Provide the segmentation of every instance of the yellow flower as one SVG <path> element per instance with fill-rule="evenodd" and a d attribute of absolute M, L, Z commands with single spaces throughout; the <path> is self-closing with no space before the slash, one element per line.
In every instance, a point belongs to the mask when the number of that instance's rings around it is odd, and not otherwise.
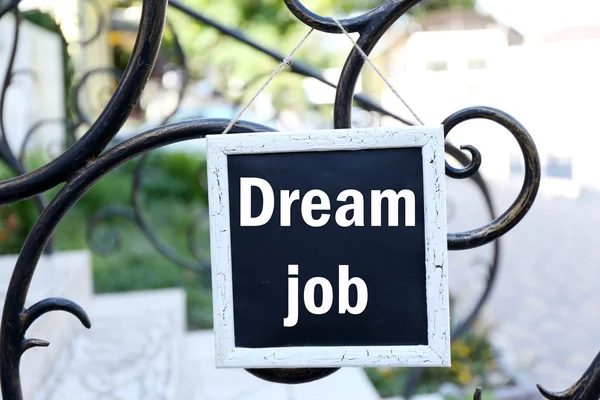
<path fill-rule="evenodd" d="M 450 370 L 451 371 L 457 373 L 462 369 L 462 363 L 456 360 L 453 360 L 452 363 Z"/>
<path fill-rule="evenodd" d="M 455 349 L 457 356 L 461 358 L 466 358 L 470 356 L 471 352 L 471 351 L 468 345 L 467 345 L 462 342 L 457 342 Z"/>
<path fill-rule="evenodd" d="M 471 381 L 472 377 L 472 376 L 471 372 L 467 369 L 462 369 L 464 370 L 461 370 L 458 376 L 458 382 L 463 385 L 465 385 Z"/>

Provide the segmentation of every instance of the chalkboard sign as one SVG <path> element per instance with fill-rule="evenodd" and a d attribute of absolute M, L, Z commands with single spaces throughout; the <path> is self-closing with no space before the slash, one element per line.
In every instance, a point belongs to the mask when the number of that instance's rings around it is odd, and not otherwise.
<path fill-rule="evenodd" d="M 255 368 L 279 367 L 396 366 L 449 366 L 450 349 L 447 278 L 443 127 L 409 127 L 286 133 L 262 133 L 208 136 L 207 144 L 213 295 L 217 366 Z"/>

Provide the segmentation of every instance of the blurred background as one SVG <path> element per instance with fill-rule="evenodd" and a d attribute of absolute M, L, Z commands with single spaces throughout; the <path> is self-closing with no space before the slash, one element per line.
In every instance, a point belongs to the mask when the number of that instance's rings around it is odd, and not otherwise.
<path fill-rule="evenodd" d="M 420 371 L 401 369 L 368 369 L 363 383 L 375 398 L 417 394 L 430 398 L 468 398 L 478 384 L 486 387 L 488 399 L 536 399 L 535 383 L 563 391 L 581 376 L 600 347 L 600 324 L 596 319 L 596 305 L 600 300 L 599 235 L 594 231 L 600 221 L 599 134 L 595 119 L 598 105 L 600 59 L 595 51 L 600 47 L 600 3 L 594 0 L 553 1 L 531 0 L 426 0 L 397 21 L 378 43 L 370 57 L 426 125 L 440 124 L 448 115 L 470 105 L 498 107 L 517 118 L 532 134 L 542 158 L 542 183 L 537 202 L 523 222 L 494 245 L 450 255 L 453 324 L 459 325 L 484 301 L 471 326 L 453 341 L 453 367 Z M 67 215 L 54 236 L 53 251 L 57 254 L 88 249 L 94 293 L 117 293 L 178 287 L 185 291 L 186 328 L 190 331 L 211 330 L 212 320 L 204 143 L 199 140 L 166 147 L 116 170 L 94 186 Z M 85 132 L 108 103 L 131 55 L 141 13 L 141 1 L 25 0 L 19 5 L 22 19 L 12 75 L 3 90 L 3 128 L 11 151 L 18 160 L 16 167 L 3 155 L 3 180 L 48 163 Z M 272 58 L 171 7 L 159 58 L 140 101 L 113 144 L 163 124 L 198 118 L 233 118 L 278 64 Z M 523 158 L 516 142 L 508 132 L 490 122 L 470 121 L 455 128 L 448 138 L 454 145 L 472 144 L 482 152 L 481 182 L 448 180 L 449 229 L 454 232 L 478 227 L 491 220 L 487 190 L 496 216 L 506 210 L 520 190 L 524 173 Z M 257 98 L 241 118 L 284 131 L 332 128 L 335 90 L 316 79 L 284 71 Z M 293 17 L 281 0 L 186 0 L 185 5 L 209 19 L 238 30 L 264 47 L 287 55 L 309 29 Z M 321 71 L 325 79 L 336 83 L 352 45 L 346 36 L 314 32 L 294 58 Z M 6 279 L 40 209 L 33 199 L 0 207 L 0 253 L 6 255 Z M 408 120 L 415 119 L 373 70 L 366 65 L 355 91 Z M 382 2 L 374 0 L 305 0 L 305 5 L 316 13 L 342 18 L 359 15 Z M 15 17 L 9 13 L 0 20 L 0 76 L 5 76 L 13 48 Z M 352 112 L 353 127 L 398 126 L 398 121 L 354 105 Z M 253 397 L 237 392 L 228 397 L 225 383 L 211 393 L 221 399 Z M 56 371 L 39 398 L 61 398 L 48 384 L 59 375 Z M 271 398 L 310 398 L 284 391 Z M 57 193 L 57 188 L 44 195 L 46 203 Z M 196 344 L 211 353 L 210 344 Z"/>

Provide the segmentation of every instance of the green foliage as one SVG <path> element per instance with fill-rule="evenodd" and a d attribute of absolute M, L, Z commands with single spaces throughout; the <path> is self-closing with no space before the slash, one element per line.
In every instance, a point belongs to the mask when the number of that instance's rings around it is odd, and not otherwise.
<path fill-rule="evenodd" d="M 479 386 L 486 386 L 488 376 L 492 373 L 497 372 L 496 359 L 489 336 L 488 327 L 484 326 L 477 320 L 471 329 L 460 338 L 453 340 L 451 347 L 451 356 L 452 366 L 448 368 L 426 368 L 421 376 L 416 390 L 417 394 L 436 393 L 442 383 L 451 382 L 470 389 Z M 371 368 L 366 370 L 369 377 L 379 392 L 384 397 L 399 396 L 403 395 L 411 370 L 403 368 Z M 451 294 L 450 299 L 451 311 L 455 300 Z M 483 399 L 490 399 L 485 392 Z M 468 398 L 472 399 L 472 394 Z"/>
<path fill-rule="evenodd" d="M 234 39 L 222 35 L 213 28 L 198 22 L 174 9 L 169 15 L 169 20 L 173 23 L 187 58 L 187 64 L 193 79 L 209 78 L 218 91 L 234 101 L 238 99 L 240 86 L 261 74 L 270 73 L 277 63 L 269 57 Z M 269 48 L 286 54 L 294 47 L 309 28 L 295 17 L 287 8 L 282 0 L 184 0 L 186 5 L 229 27 L 238 29 L 244 34 Z M 265 92 L 271 94 L 277 112 L 291 106 L 299 113 L 312 107 L 304 96 L 301 77 L 294 74 L 280 74 L 269 86 Z M 349 47 L 342 47 L 335 52 L 319 44 L 325 34 L 319 32 L 314 34 L 295 56 L 296 60 L 304 60 L 317 68 L 341 67 Z M 349 15 L 363 12 L 381 4 L 382 0 L 349 0 L 343 1 L 327 0 L 315 1 L 303 0 L 304 4 L 314 12 L 323 15 Z M 429 0 L 410 11 L 419 13 L 452 6 L 474 7 L 474 0 Z M 129 57 L 130 49 L 114 48 L 114 55 L 117 66 L 123 69 Z M 166 29 L 161 56 L 172 61 L 172 40 L 170 32 Z M 136 0 L 121 0 L 117 7 L 127 7 L 141 4 Z M 244 93 L 253 93 L 263 81 L 259 79 L 254 86 L 244 88 Z"/>
<path fill-rule="evenodd" d="M 196 329 L 212 327 L 212 306 L 209 273 L 199 274 L 184 270 L 158 253 L 138 227 L 127 221 L 113 219 L 100 226 L 96 238 L 102 245 L 102 233 L 119 236 L 120 246 L 106 256 L 94 254 L 94 281 L 96 292 L 114 292 L 175 287 L 183 287 L 187 293 L 189 326 Z M 146 161 L 141 190 L 144 216 L 149 222 L 151 229 L 165 243 L 184 258 L 191 260 L 187 247 L 188 241 L 188 228 L 194 217 L 206 209 L 207 193 L 198 183 L 198 173 L 204 169 L 204 162 L 199 156 L 182 153 L 161 152 L 151 155 Z M 59 249 L 66 249 L 72 246 L 80 246 L 85 234 L 86 223 L 92 214 L 104 207 L 117 205 L 130 206 L 131 188 L 135 163 L 130 163 L 118 169 L 103 179 L 82 198 L 57 231 L 56 244 Z M 201 249 L 208 257 L 208 232 L 204 229 L 194 240 L 206 244 Z"/>
<path fill-rule="evenodd" d="M 3 253 L 13 254 L 19 252 L 26 236 L 37 217 L 37 211 L 33 201 L 29 200 L 7 205 L 0 206 L 0 247 Z"/>
<path fill-rule="evenodd" d="M 198 201 L 201 205 L 207 205 L 207 191 L 199 184 L 206 174 L 206 167 L 201 157 L 197 155 L 193 157 L 184 156 L 180 153 L 162 153 L 159 157 L 155 157 L 145 170 L 147 175 L 152 178 L 147 180 L 144 186 L 144 192 L 149 199 L 160 199 L 163 201 L 170 199 L 184 201 L 189 203 Z"/>
<path fill-rule="evenodd" d="M 118 70 L 123 72 L 126 68 L 128 62 L 131 56 L 130 50 L 123 49 L 123 47 L 119 45 L 113 47 L 113 66 Z"/>
<path fill-rule="evenodd" d="M 283 52 L 293 47 L 309 28 L 293 16 L 282 0 L 224 0 L 216 2 L 209 0 L 190 0 L 185 3 L 228 26 L 237 28 L 252 38 L 269 47 Z M 237 77 L 246 80 L 258 73 L 272 70 L 274 63 L 270 58 L 251 48 L 232 39 L 222 36 L 215 30 L 178 13 L 173 13 L 171 17 L 176 23 L 181 40 L 193 66 L 202 71 L 204 66 L 217 67 L 227 79 Z M 376 0 L 350 0 L 342 2 L 330 0 L 307 4 L 313 11 L 326 15 L 337 15 L 355 11 L 369 9 L 381 2 Z M 310 56 L 311 64 L 323 67 L 330 66 L 334 59 L 318 46 L 306 46 L 299 51 L 298 58 Z"/>
<path fill-rule="evenodd" d="M 193 203 L 202 206 L 207 204 L 207 194 L 205 189 L 199 185 L 199 181 L 205 170 L 205 163 L 201 156 L 197 155 L 192 156 L 185 153 L 165 152 L 160 152 L 149 156 L 143 169 L 143 175 L 141 193 L 149 204 L 162 204 L 172 202 L 187 204 Z M 96 183 L 79 201 L 73 209 L 90 216 L 105 206 L 123 205 L 127 206 L 131 204 L 133 174 L 138 160 L 120 167 Z M 55 189 L 50 193 L 56 193 Z"/>
<path fill-rule="evenodd" d="M 0 254 L 14 254 L 19 252 L 30 230 L 38 216 L 38 212 L 34 203 L 31 199 L 5 205 L 0 205 Z M 0 165 L 0 181 L 14 177 L 12 173 L 5 165 Z"/>
<path fill-rule="evenodd" d="M 184 270 L 158 253 L 138 228 L 129 221 L 115 218 L 100 224 L 94 238 L 104 248 L 115 250 L 106 255 L 93 254 L 93 268 L 95 291 L 100 292 L 115 292 L 174 287 L 182 287 L 187 291 L 188 311 L 188 321 L 191 328 L 210 328 L 212 324 L 212 314 L 210 278 L 208 273 L 198 274 Z M 205 189 L 199 184 L 198 174 L 204 176 L 205 161 L 197 155 L 162 151 L 151 155 L 146 161 L 140 194 L 143 200 L 143 213 L 151 227 L 161 240 L 184 258 L 191 260 L 187 247 L 188 241 L 188 228 L 194 217 L 206 210 L 207 196 Z M 132 177 L 136 162 L 131 162 L 110 173 L 89 190 L 68 213 L 58 227 L 54 235 L 55 251 L 80 249 L 88 246 L 86 239 L 88 221 L 96 212 L 107 206 L 131 207 Z M 17 254 L 38 216 L 38 212 L 31 199 L 0 207 L 0 254 Z M 202 229 L 194 240 L 205 245 L 200 248 L 208 257 L 208 233 L 206 229 Z M 110 240 L 102 240 L 105 234 L 119 236 L 121 246 L 113 247 Z M 30 165 L 43 165 L 46 161 L 38 155 L 30 160 Z M 12 177 L 8 170 L 0 170 L 0 180 Z M 47 201 L 58 193 L 58 188 L 48 192 Z"/>
<path fill-rule="evenodd" d="M 475 0 L 424 0 L 418 5 L 413 9 L 413 13 L 422 13 L 444 9 L 446 8 L 457 7 L 473 9 L 475 6 Z"/>

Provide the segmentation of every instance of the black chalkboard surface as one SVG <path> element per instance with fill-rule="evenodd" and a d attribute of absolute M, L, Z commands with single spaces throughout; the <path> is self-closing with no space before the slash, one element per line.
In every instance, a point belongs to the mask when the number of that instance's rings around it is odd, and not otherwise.
<path fill-rule="evenodd" d="M 229 183 L 235 344 L 243 347 L 398 345 L 424 345 L 428 344 L 425 281 L 425 250 L 422 159 L 420 147 L 355 151 L 317 152 L 238 155 L 230 156 L 228 164 Z M 339 227 L 333 217 L 322 227 L 311 227 L 303 221 L 299 201 L 292 203 L 291 226 L 280 226 L 280 202 L 277 195 L 283 190 L 299 190 L 301 196 L 313 189 L 321 189 L 331 199 L 332 213 L 339 206 L 347 203 L 334 200 L 346 189 L 358 190 L 364 198 L 364 226 Z M 312 315 L 300 301 L 298 324 L 293 327 L 284 327 L 282 321 L 288 314 L 288 264 L 299 265 L 299 287 L 303 288 L 311 277 L 323 277 L 332 283 L 334 295 L 331 310 L 323 315 Z M 268 181 L 275 194 L 274 213 L 267 224 L 260 226 L 240 226 L 240 181 L 241 177 L 258 177 Z M 371 190 L 398 190 L 409 189 L 414 192 L 417 205 L 415 226 L 404 227 L 404 214 L 399 212 L 400 226 L 388 226 L 387 207 L 382 207 L 382 226 L 371 227 Z M 368 288 L 368 305 L 360 315 L 338 314 L 339 265 L 349 265 L 350 275 L 364 279 Z M 252 196 L 252 215 L 259 215 L 263 206 L 260 190 L 256 188 Z M 350 291 L 350 304 L 356 304 L 356 290 L 353 286 Z M 402 199 L 396 207 L 404 208 Z M 319 289 L 316 294 L 322 297 Z"/>
<path fill-rule="evenodd" d="M 260 367 L 328 365 L 449 365 L 449 331 L 446 262 L 445 201 L 443 190 L 442 131 L 437 127 L 402 130 L 377 130 L 328 134 L 319 131 L 306 134 L 255 134 L 208 137 L 209 204 L 211 211 L 211 243 L 217 360 L 218 366 Z"/>

